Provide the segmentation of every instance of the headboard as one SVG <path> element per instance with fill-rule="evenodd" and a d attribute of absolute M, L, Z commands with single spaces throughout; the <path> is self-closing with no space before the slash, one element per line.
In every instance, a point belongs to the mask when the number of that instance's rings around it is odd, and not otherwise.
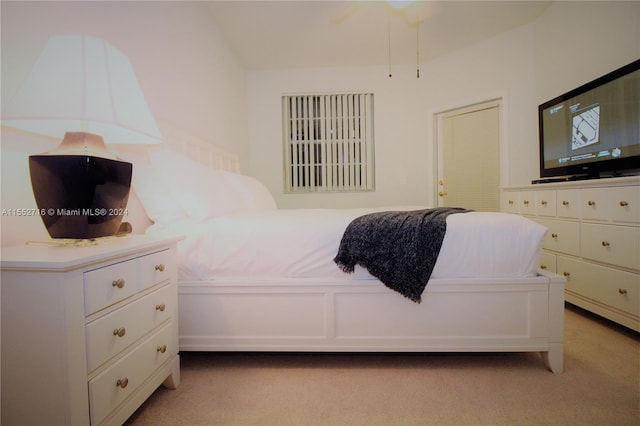
<path fill-rule="evenodd" d="M 118 145 L 114 150 L 117 154 L 133 163 L 135 175 L 136 160 L 145 158 L 147 150 L 156 149 L 164 149 L 172 151 L 199 163 L 209 168 L 239 173 L 240 169 L 239 155 L 219 147 L 207 141 L 165 123 L 158 123 L 165 141 L 160 145 L 140 146 Z M 132 226 L 134 234 L 142 234 L 152 223 L 147 216 L 138 196 L 133 188 L 130 193 L 127 209 L 128 213 L 122 222 L 129 222 Z"/>
<path fill-rule="evenodd" d="M 163 148 L 171 150 L 211 168 L 218 170 L 224 170 L 239 173 L 240 169 L 239 158 L 237 154 L 231 152 L 216 146 L 211 143 L 168 125 L 162 123 L 161 128 L 164 138 Z"/>

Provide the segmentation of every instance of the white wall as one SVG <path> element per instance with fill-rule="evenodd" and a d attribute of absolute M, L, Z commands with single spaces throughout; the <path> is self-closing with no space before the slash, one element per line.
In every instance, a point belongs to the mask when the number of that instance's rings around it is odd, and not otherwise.
<path fill-rule="evenodd" d="M 538 138 L 537 105 L 640 57 L 640 2 L 619 2 L 563 1 L 554 3 L 535 22 L 421 65 L 421 80 L 415 80 L 415 66 L 394 66 L 394 78 L 388 79 L 386 67 L 339 69 L 303 69 L 280 71 L 249 72 L 248 77 L 249 121 L 249 172 L 263 181 L 272 190 L 280 207 L 346 207 L 358 205 L 432 204 L 436 197 L 433 113 L 499 97 L 504 99 L 505 142 L 502 183 L 506 185 L 525 185 L 538 176 Z M 283 194 L 282 134 L 280 127 L 280 95 L 286 93 L 308 93 L 318 91 L 354 91 L 371 90 L 375 98 L 376 191 L 372 193 L 304 195 Z M 400 183 L 403 174 L 408 178 L 405 186 Z"/>
<path fill-rule="evenodd" d="M 339 207 L 408 204 L 433 205 L 435 189 L 435 156 L 432 118 L 434 113 L 499 97 L 506 98 L 509 140 L 512 146 L 510 156 L 513 163 L 527 164 L 527 159 L 537 153 L 532 61 L 533 43 L 531 26 L 525 26 L 471 47 L 422 65 L 420 79 L 416 78 L 415 65 L 393 67 L 393 77 L 389 79 L 386 67 L 377 67 L 342 69 L 304 69 L 250 72 L 248 76 L 249 116 L 249 172 L 263 181 L 272 190 L 280 207 Z M 354 91 L 371 90 L 375 97 L 375 129 L 376 191 L 371 193 L 345 194 L 283 194 L 283 167 L 280 96 L 286 93 L 300 93 Z M 510 174 L 527 176 L 538 171 L 535 164 L 526 167 L 512 167 L 505 178 L 507 182 L 512 178 Z M 406 184 L 401 184 L 402 177 L 406 177 Z"/>
<path fill-rule="evenodd" d="M 226 42 L 217 32 L 208 15 L 208 9 L 204 3 L 197 2 L 13 2 L 1 1 L 1 97 L 3 106 L 18 89 L 34 63 L 49 36 L 54 34 L 83 33 L 101 37 L 123 52 L 130 58 L 149 106 L 157 121 L 187 131 L 197 137 L 235 151 L 246 158 L 247 144 L 245 72 Z M 54 142 L 8 131 L 3 128 L 0 154 L 2 158 L 1 177 L 2 193 L 0 207 L 10 209 L 35 207 L 29 181 L 25 155 L 16 151 L 37 153 L 47 149 Z M 23 242 L 28 239 L 45 239 L 47 234 L 38 218 L 2 216 L 1 236 L 3 245 Z"/>
<path fill-rule="evenodd" d="M 387 69 L 382 67 L 352 69 L 317 69 L 251 72 L 248 77 L 249 115 L 249 172 L 264 182 L 273 193 L 280 207 L 320 207 L 368 205 L 378 205 L 386 203 L 425 202 L 429 194 L 421 184 L 425 171 L 420 169 L 422 159 L 429 156 L 427 144 L 421 143 L 427 131 L 426 121 L 422 118 L 426 105 L 418 94 L 425 90 L 427 79 L 415 79 L 415 68 L 395 67 L 392 79 L 388 77 Z M 281 118 L 281 94 L 285 94 L 352 91 L 369 91 L 374 93 L 376 180 L 376 192 L 345 194 L 283 195 L 283 166 Z M 399 185 L 401 174 L 407 174 L 407 185 Z M 382 200 L 380 194 L 386 194 Z"/>
<path fill-rule="evenodd" d="M 196 136 L 244 153 L 246 136 L 246 104 L 244 70 L 224 39 L 218 34 L 209 17 L 206 5 L 199 2 L 166 2 L 160 1 L 144 2 L 1 2 L 2 17 L 2 102 L 7 101 L 19 87 L 49 36 L 54 34 L 83 33 L 103 38 L 127 55 L 132 63 L 142 90 L 156 119 L 187 130 Z"/>
<path fill-rule="evenodd" d="M 553 3 L 535 23 L 534 65 L 536 86 L 536 102 L 540 104 L 640 58 L 640 1 L 561 1 Z"/>
<path fill-rule="evenodd" d="M 501 181 L 503 185 L 512 185 L 523 181 L 529 181 L 532 174 L 537 174 L 537 164 L 532 164 L 530 160 L 537 155 L 537 128 L 532 56 L 533 44 L 533 30 L 531 24 L 515 29 L 433 61 L 433 74 L 432 87 L 423 96 L 431 97 L 432 111 L 437 112 L 496 98 L 503 98 L 503 121 L 504 130 L 501 142 L 503 146 L 502 159 Z M 432 180 L 431 184 L 435 187 L 436 182 Z M 430 143 L 434 142 L 430 134 Z M 433 120 L 431 114 L 428 119 Z"/>

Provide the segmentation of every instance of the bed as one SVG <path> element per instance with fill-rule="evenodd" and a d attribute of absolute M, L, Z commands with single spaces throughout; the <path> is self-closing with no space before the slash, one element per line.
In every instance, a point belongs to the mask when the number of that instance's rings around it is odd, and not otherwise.
<path fill-rule="evenodd" d="M 564 278 L 538 269 L 541 241 L 546 229 L 523 217 L 502 213 L 473 212 L 450 214 L 446 220 L 447 228 L 437 260 L 420 300 L 411 300 L 388 287 L 358 264 L 352 274 L 343 272 L 333 261 L 345 230 L 354 219 L 379 212 L 423 210 L 429 206 L 389 206 L 363 209 L 278 209 L 268 191 L 257 180 L 240 174 L 236 155 L 173 132 L 162 149 L 118 153 L 135 164 L 128 219 L 137 233 L 183 235 L 178 247 L 179 267 L 179 341 L 180 351 L 415 352 L 540 352 L 545 365 L 555 374 L 563 371 Z"/>

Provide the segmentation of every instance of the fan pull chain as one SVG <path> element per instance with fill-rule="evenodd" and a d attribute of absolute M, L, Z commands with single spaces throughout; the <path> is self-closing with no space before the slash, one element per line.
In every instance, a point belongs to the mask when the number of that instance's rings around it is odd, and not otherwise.
<path fill-rule="evenodd" d="M 387 12 L 388 33 L 388 62 L 389 72 L 388 77 L 390 78 L 392 77 L 391 64 L 391 32 L 390 15 L 388 11 Z"/>
<path fill-rule="evenodd" d="M 419 14 L 419 7 L 416 6 L 416 58 L 417 66 L 416 75 L 419 80 L 420 76 L 420 60 L 419 51 L 420 53 L 419 32 L 420 23 Z"/>

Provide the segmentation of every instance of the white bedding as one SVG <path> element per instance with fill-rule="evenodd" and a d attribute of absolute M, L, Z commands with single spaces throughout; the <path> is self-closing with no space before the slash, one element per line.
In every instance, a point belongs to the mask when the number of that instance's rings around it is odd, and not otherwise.
<path fill-rule="evenodd" d="M 161 227 L 151 226 L 147 233 L 166 233 L 184 235 L 185 239 L 178 246 L 180 280 L 246 279 L 267 281 L 276 278 L 322 278 L 346 280 L 376 279 L 363 269 L 357 267 L 354 274 L 344 274 L 333 261 L 344 231 L 353 218 L 376 211 L 415 209 L 419 207 L 387 207 L 372 209 L 293 209 L 240 211 L 207 219 L 203 221 L 186 218 Z M 472 212 L 450 215 L 447 219 L 447 230 L 440 254 L 431 278 L 482 277 L 524 277 L 536 275 L 541 253 L 541 244 L 546 228 L 521 216 L 503 213 Z"/>
<path fill-rule="evenodd" d="M 360 267 L 352 274 L 345 274 L 333 261 L 344 231 L 352 220 L 361 215 L 378 211 L 419 209 L 427 207 L 408 206 L 350 209 L 278 209 L 269 191 L 256 178 L 207 168 L 173 152 L 164 150 L 148 150 L 145 156 L 128 159 L 134 163 L 133 185 L 149 219 L 155 223 L 146 232 L 185 236 L 178 246 L 180 281 L 194 280 L 237 279 L 273 281 L 288 278 L 321 278 L 343 280 L 376 279 Z M 439 257 L 431 278 L 490 277 L 527 277 L 536 275 L 545 228 L 517 214 L 471 212 L 447 217 L 447 230 Z"/>

